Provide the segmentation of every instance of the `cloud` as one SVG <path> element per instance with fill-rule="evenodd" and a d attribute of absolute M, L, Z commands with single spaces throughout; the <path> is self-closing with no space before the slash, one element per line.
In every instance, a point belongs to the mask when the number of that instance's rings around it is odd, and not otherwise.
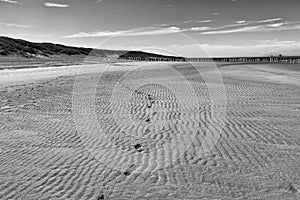
<path fill-rule="evenodd" d="M 20 28 L 29 28 L 32 26 L 24 25 L 17 24 L 11 23 L 6 23 L 0 22 L 0 25 L 11 27 Z"/>
<path fill-rule="evenodd" d="M 212 14 L 217 16 L 218 15 L 220 14 L 216 12 L 212 13 Z"/>
<path fill-rule="evenodd" d="M 192 31 L 203 31 L 211 29 L 210 27 L 193 27 L 189 29 Z"/>
<path fill-rule="evenodd" d="M 101 0 L 97 0 L 96 3 L 101 3 L 103 1 Z"/>
<path fill-rule="evenodd" d="M 70 35 L 63 36 L 63 38 L 77 38 L 100 37 L 123 36 L 135 36 L 158 35 L 163 35 L 175 33 L 184 33 L 182 32 L 190 33 L 194 33 L 204 35 L 227 34 L 241 33 L 260 32 L 276 31 L 295 30 L 300 30 L 300 22 L 290 22 L 281 20 L 281 18 L 274 19 L 270 19 L 258 21 L 237 21 L 236 23 L 222 26 L 213 27 L 203 26 L 181 27 L 178 25 L 167 25 L 169 24 L 158 25 L 155 27 L 146 27 L 142 28 L 125 30 L 109 31 L 82 32 L 81 32 Z M 212 20 L 204 20 L 201 22 L 208 22 Z"/>
<path fill-rule="evenodd" d="M 243 20 L 242 20 L 238 21 L 235 22 L 238 24 L 242 24 L 247 22 Z"/>
<path fill-rule="evenodd" d="M 102 31 L 89 33 L 83 32 L 78 33 L 71 35 L 64 36 L 64 38 L 78 38 L 97 37 L 102 37 L 121 36 L 136 36 L 155 35 L 162 35 L 176 33 L 183 32 L 186 30 L 177 27 L 155 28 L 151 27 L 147 27 L 145 28 L 135 29 L 119 31 Z"/>
<path fill-rule="evenodd" d="M 157 24 L 153 24 L 154 27 L 180 27 L 184 26 L 185 27 L 190 25 L 193 24 L 193 26 L 197 26 L 197 24 L 201 24 L 213 22 L 215 20 L 206 19 L 208 20 L 199 20 L 201 21 L 193 20 L 187 20 L 174 23 L 169 23 Z"/>
<path fill-rule="evenodd" d="M 243 45 L 221 44 L 197 44 L 177 45 L 165 46 L 164 48 L 182 55 L 192 57 L 205 57 L 209 56 L 214 57 L 239 56 L 260 56 L 271 55 L 275 52 L 282 52 L 286 55 L 298 55 L 300 46 L 300 41 L 277 41 L 275 42 L 258 43 L 252 44 L 254 43 Z"/>
<path fill-rule="evenodd" d="M 46 34 L 42 35 L 44 34 L 35 34 L 21 33 L 16 33 L 14 34 L 7 34 L 4 36 L 11 37 L 19 37 L 26 36 L 30 36 L 33 37 L 31 36 L 36 37 L 51 37 L 55 35 Z"/>
<path fill-rule="evenodd" d="M 294 22 L 282 21 L 282 19 L 280 18 L 275 18 L 277 19 L 272 19 L 257 21 L 253 21 L 240 23 L 236 22 L 236 24 L 232 24 L 218 27 L 214 27 L 209 29 L 206 30 L 208 31 L 201 31 L 198 33 L 204 35 L 221 34 L 242 33 L 253 32 L 260 32 L 277 31 L 296 30 L 300 30 L 300 21 Z"/>
<path fill-rule="evenodd" d="M 288 40 L 278 40 L 278 38 L 274 38 L 276 39 L 264 40 L 257 40 L 255 41 L 259 43 L 259 45 L 295 45 L 293 46 L 297 45 L 300 46 L 300 42 L 296 41 Z"/>
<path fill-rule="evenodd" d="M 285 24 L 281 23 L 276 23 L 274 24 L 269 24 L 266 26 L 270 27 L 274 27 L 274 28 L 283 26 Z"/>
<path fill-rule="evenodd" d="M 47 7 L 51 7 L 62 8 L 66 8 L 70 6 L 66 4 L 52 3 L 46 2 L 43 4 Z"/>
<path fill-rule="evenodd" d="M 198 21 L 198 23 L 208 23 L 214 21 L 212 20 L 200 20 L 202 21 Z"/>
<path fill-rule="evenodd" d="M 4 2 L 14 4 L 20 4 L 20 2 L 13 0 L 0 0 L 2 2 Z"/>
<path fill-rule="evenodd" d="M 282 18 L 272 18 L 274 19 L 268 19 L 259 21 L 257 22 L 261 23 L 274 22 L 282 20 Z"/>
<path fill-rule="evenodd" d="M 202 47 L 211 55 L 226 56 L 228 56 L 228 54 L 231 54 L 231 56 L 260 56 L 271 55 L 275 53 L 273 52 L 284 52 L 284 54 L 289 55 L 287 54 L 294 55 L 298 52 L 299 52 L 300 42 L 296 42 L 286 43 L 282 42 L 282 43 L 278 42 L 278 43 L 269 44 L 249 45 L 240 45 L 242 46 L 234 45 L 207 45 Z"/>
<path fill-rule="evenodd" d="M 219 34 L 225 34 L 232 33 L 247 32 L 253 31 L 259 28 L 259 26 L 251 26 L 247 27 L 244 27 L 232 29 L 226 30 L 222 30 L 210 31 L 199 33 L 204 35 Z"/>

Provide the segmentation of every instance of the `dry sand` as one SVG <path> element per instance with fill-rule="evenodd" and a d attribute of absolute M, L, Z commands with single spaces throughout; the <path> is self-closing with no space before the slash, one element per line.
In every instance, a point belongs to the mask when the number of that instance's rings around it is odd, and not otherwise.
<path fill-rule="evenodd" d="M 168 63 L 169 69 L 157 63 L 121 63 L 113 66 L 99 77 L 106 65 L 73 66 L 51 69 L 0 70 L 0 199 L 26 199 L 30 200 L 55 199 L 173 199 L 281 199 L 300 199 L 300 86 L 299 65 L 221 65 L 219 68 L 222 75 L 226 92 L 226 99 L 221 98 L 220 111 L 226 109 L 226 115 L 222 125 L 220 120 L 210 121 L 212 112 L 219 109 L 211 105 L 211 95 L 204 80 L 190 64 Z M 206 138 L 209 121 L 214 131 L 217 126 L 222 126 L 220 137 L 211 152 L 205 154 L 200 150 Z M 185 80 L 176 79 L 171 73 L 172 67 L 185 76 Z M 204 64 L 200 64 L 198 69 L 205 74 L 212 74 L 211 69 Z M 135 83 L 148 83 L 135 89 Z M 94 82 L 98 83 L 95 91 L 91 89 Z M 146 68 L 134 69 L 144 64 Z M 91 85 L 82 85 L 80 80 Z M 219 86 L 213 79 L 212 84 Z M 128 104 L 125 97 L 130 97 Z M 88 110 L 92 105 L 94 110 Z M 171 89 L 162 85 L 169 85 Z M 90 95 L 95 98 L 86 98 Z"/>

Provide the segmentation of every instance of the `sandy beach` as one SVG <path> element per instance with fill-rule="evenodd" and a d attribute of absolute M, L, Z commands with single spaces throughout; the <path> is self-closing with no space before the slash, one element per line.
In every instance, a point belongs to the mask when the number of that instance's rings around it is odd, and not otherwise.
<path fill-rule="evenodd" d="M 239 199 L 264 200 L 299 199 L 300 185 L 300 65 L 280 64 L 218 65 L 218 71 L 212 71 L 210 64 L 131 62 L 133 63 L 97 64 L 50 68 L 7 70 L 0 70 L 0 199 L 44 200 L 53 199 L 178 199 L 217 199 L 228 200 Z M 206 140 L 211 135 L 212 140 Z"/>

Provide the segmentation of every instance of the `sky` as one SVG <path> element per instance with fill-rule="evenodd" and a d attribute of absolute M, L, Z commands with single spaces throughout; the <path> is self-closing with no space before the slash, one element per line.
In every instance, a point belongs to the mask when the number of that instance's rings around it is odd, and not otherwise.
<path fill-rule="evenodd" d="M 282 54 L 287 55 L 300 55 L 300 0 L 0 0 L 0 35 L 37 42 L 49 42 L 75 46 L 90 47 L 102 49 L 127 50 L 145 50 L 150 52 L 193 57 L 209 56 L 213 57 L 242 56 L 265 56 Z"/>

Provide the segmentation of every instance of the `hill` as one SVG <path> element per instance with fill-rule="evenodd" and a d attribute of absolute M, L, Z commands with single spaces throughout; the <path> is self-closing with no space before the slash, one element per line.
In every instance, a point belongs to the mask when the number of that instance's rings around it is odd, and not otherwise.
<path fill-rule="evenodd" d="M 101 50 L 97 49 L 78 47 L 64 46 L 66 45 L 47 43 L 36 43 L 23 40 L 19 39 L 15 39 L 1 36 L 0 39 L 0 56 L 7 56 L 30 57 L 46 57 L 66 55 L 72 56 L 75 55 L 86 55 L 84 56 L 90 55 L 95 56 L 108 57 L 114 55 L 120 55 L 125 53 L 127 51 Z"/>
<path fill-rule="evenodd" d="M 87 56 L 108 57 L 112 57 L 124 59 L 141 60 L 174 60 L 178 59 L 182 60 L 185 58 L 180 57 L 176 57 L 156 54 L 138 51 L 129 51 L 109 50 L 105 50 L 89 48 L 77 47 L 67 46 L 59 44 L 47 43 L 36 43 L 23 40 L 17 39 L 1 36 L 0 39 L 0 56 L 4 57 L 9 56 L 27 58 L 46 58 L 58 56 L 65 56 L 63 55 L 72 56 Z"/>
<path fill-rule="evenodd" d="M 141 60 L 154 61 L 184 61 L 187 59 L 183 57 L 170 56 L 157 54 L 144 52 L 138 51 L 129 51 L 121 55 L 120 56 L 121 59 Z"/>

